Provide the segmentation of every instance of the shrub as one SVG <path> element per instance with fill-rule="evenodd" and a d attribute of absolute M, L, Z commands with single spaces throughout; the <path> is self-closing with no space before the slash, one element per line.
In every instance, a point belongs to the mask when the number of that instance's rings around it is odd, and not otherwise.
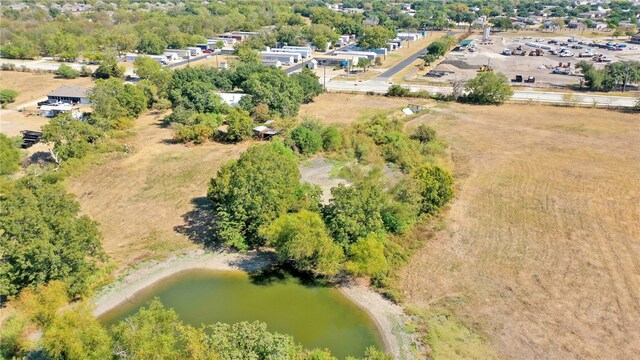
<path fill-rule="evenodd" d="M 74 79 L 80 76 L 81 72 L 74 69 L 70 66 L 65 64 L 61 64 L 56 72 L 56 74 L 63 78 L 68 79 Z"/>
<path fill-rule="evenodd" d="M 302 125 L 299 125 L 292 131 L 290 136 L 296 148 L 304 155 L 309 155 L 314 154 L 322 149 L 323 143 L 322 136 L 319 132 L 311 130 L 309 128 Z"/>
<path fill-rule="evenodd" d="M 327 126 L 322 132 L 322 146 L 325 151 L 334 151 L 338 150 L 342 143 L 342 138 L 339 130 L 334 126 Z"/>
<path fill-rule="evenodd" d="M 232 108 L 229 112 L 225 119 L 225 121 L 228 126 L 227 132 L 225 138 L 226 141 L 237 142 L 250 138 L 253 134 L 253 121 L 248 112 L 245 110 L 238 108 Z"/>
<path fill-rule="evenodd" d="M 501 73 L 487 72 L 483 72 L 467 82 L 466 87 L 467 94 L 465 99 L 469 102 L 477 104 L 500 104 L 506 101 L 513 95 L 513 91 L 506 76 Z"/>
<path fill-rule="evenodd" d="M 421 124 L 415 129 L 413 133 L 410 137 L 412 139 L 417 140 L 422 143 L 427 143 L 435 139 L 436 137 L 436 133 L 434 129 L 424 124 Z"/>
<path fill-rule="evenodd" d="M 410 89 L 403 87 L 400 85 L 393 85 L 389 87 L 389 88 L 386 95 L 390 97 L 407 97 L 410 93 Z"/>
<path fill-rule="evenodd" d="M 0 89 L 0 104 L 3 106 L 10 103 L 14 102 L 16 97 L 18 96 L 18 92 L 12 89 Z"/>
<path fill-rule="evenodd" d="M 436 165 L 426 165 L 416 171 L 414 178 L 419 184 L 421 191 L 421 212 L 428 214 L 434 213 L 438 210 L 453 198 L 453 179 L 448 171 Z"/>

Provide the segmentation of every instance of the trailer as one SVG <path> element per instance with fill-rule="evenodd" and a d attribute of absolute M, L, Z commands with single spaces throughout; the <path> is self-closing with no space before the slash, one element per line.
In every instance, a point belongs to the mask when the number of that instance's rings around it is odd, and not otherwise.
<path fill-rule="evenodd" d="M 286 45 L 281 48 L 288 51 L 288 52 L 299 53 L 302 57 L 303 58 L 307 58 L 311 57 L 313 51 L 311 47 L 307 46 L 290 46 Z"/>
<path fill-rule="evenodd" d="M 271 48 L 267 47 L 265 51 L 261 53 L 279 53 L 285 55 L 289 55 L 293 57 L 293 61 L 297 63 L 297 62 L 301 61 L 303 57 L 300 53 L 292 51 L 287 49 L 279 48 Z"/>

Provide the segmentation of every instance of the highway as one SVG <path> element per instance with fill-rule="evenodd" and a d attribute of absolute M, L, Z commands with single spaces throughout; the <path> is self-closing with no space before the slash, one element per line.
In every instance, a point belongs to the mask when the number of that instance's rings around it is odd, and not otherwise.
<path fill-rule="evenodd" d="M 368 93 L 385 94 L 392 83 L 386 81 L 375 79 L 370 81 L 358 82 L 329 81 L 326 83 L 327 91 L 333 91 L 338 92 L 342 91 Z M 572 103 L 579 105 L 584 105 L 606 107 L 635 107 L 636 99 L 632 97 L 601 95 L 597 95 L 573 93 Z M 568 93 L 528 90 L 514 90 L 514 94 L 511 99 L 517 101 L 527 101 L 556 104 L 562 104 L 566 103 L 565 96 Z M 421 86 L 423 85 L 402 85 L 414 91 L 425 90 L 434 93 L 450 94 L 452 90 L 452 87 Z"/>

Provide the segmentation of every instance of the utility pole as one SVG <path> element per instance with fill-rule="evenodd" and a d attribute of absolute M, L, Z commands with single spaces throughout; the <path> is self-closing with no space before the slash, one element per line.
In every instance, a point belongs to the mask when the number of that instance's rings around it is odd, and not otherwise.
<path fill-rule="evenodd" d="M 323 72 L 324 70 L 323 78 L 323 83 L 325 93 L 326 91 L 326 61 L 323 66 Z"/>

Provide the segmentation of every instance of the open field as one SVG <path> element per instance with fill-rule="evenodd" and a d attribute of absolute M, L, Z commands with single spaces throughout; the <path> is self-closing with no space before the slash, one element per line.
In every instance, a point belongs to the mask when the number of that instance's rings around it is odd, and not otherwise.
<path fill-rule="evenodd" d="M 449 144 L 457 181 L 457 195 L 447 214 L 447 227 L 425 245 L 403 270 L 398 284 L 407 304 L 425 310 L 447 308 L 468 326 L 485 335 L 500 356 L 506 358 L 637 358 L 640 354 L 640 255 L 640 131 L 637 116 L 604 110 L 512 105 L 486 107 L 446 104 L 438 107 L 438 113 L 419 118 L 436 129 Z"/>
<path fill-rule="evenodd" d="M 216 174 L 217 169 L 229 159 L 236 157 L 249 146 L 248 142 L 235 145 L 209 143 L 194 147 L 171 143 L 172 130 L 160 126 L 161 117 L 148 114 L 137 120 L 136 136 L 125 141 L 133 148 L 133 154 L 125 158 L 113 160 L 96 167 L 69 181 L 69 189 L 78 196 L 82 212 L 99 222 L 104 239 L 103 245 L 107 253 L 116 261 L 120 268 L 145 259 L 164 256 L 177 251 L 194 248 L 196 244 L 207 239 L 210 211 L 206 210 L 209 203 L 205 198 L 209 180 Z"/>
<path fill-rule="evenodd" d="M 302 117 L 309 116 L 316 117 L 328 124 L 346 124 L 362 118 L 366 118 L 381 112 L 385 113 L 395 109 L 399 110 L 405 107 L 410 103 L 420 105 L 435 104 L 435 101 L 423 99 L 412 99 L 392 98 L 355 94 L 325 93 L 314 99 L 314 102 L 302 106 L 298 115 Z"/>
<path fill-rule="evenodd" d="M 92 85 L 93 81 L 91 78 L 85 78 L 67 79 L 57 78 L 54 74 L 44 73 L 35 73 L 11 71 L 0 71 L 0 87 L 16 90 L 19 94 L 15 102 L 8 105 L 8 109 L 14 109 L 19 106 L 36 102 L 40 100 L 45 99 L 48 93 L 62 86 L 79 86 L 88 87 Z"/>

